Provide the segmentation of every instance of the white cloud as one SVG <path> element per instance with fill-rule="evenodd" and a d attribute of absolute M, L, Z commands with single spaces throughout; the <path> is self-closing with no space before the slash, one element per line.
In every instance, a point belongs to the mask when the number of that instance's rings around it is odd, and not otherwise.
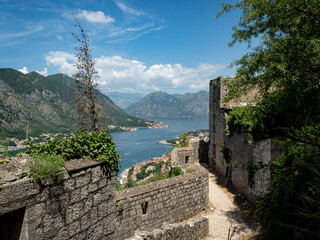
<path fill-rule="evenodd" d="M 100 78 L 97 80 L 103 92 L 115 91 L 126 92 L 148 92 L 160 90 L 170 92 L 181 92 L 207 90 L 208 86 L 208 80 L 216 77 L 217 71 L 226 67 L 223 65 L 214 65 L 206 63 L 201 64 L 196 68 L 190 68 L 184 67 L 180 64 L 157 64 L 147 67 L 142 61 L 126 59 L 119 56 L 102 56 L 96 59 L 96 69 L 99 73 Z M 47 64 L 58 68 L 60 72 L 70 75 L 74 72 L 73 62 L 74 58 L 71 54 L 64 52 L 50 52 L 46 57 Z"/>
<path fill-rule="evenodd" d="M 139 16 L 144 15 L 148 15 L 142 11 L 139 11 L 129 7 L 124 4 L 125 3 L 120 2 L 116 2 L 116 5 L 125 13 L 134 15 Z"/>
<path fill-rule="evenodd" d="M 105 14 L 101 11 L 96 11 L 98 12 L 90 11 L 82 10 L 82 11 L 78 13 L 75 17 L 81 19 L 85 19 L 90 22 L 93 23 L 100 23 L 107 24 L 115 21 L 113 18 L 108 15 L 106 17 Z"/>
<path fill-rule="evenodd" d="M 64 73 L 70 76 L 73 74 L 75 69 L 74 68 L 73 64 L 75 60 L 75 56 L 72 54 L 66 52 L 60 51 L 50 51 L 45 57 L 46 62 L 48 66 L 58 68 L 59 72 Z"/>
<path fill-rule="evenodd" d="M 59 40 L 63 40 L 63 37 L 61 35 L 57 35 L 57 39 Z"/>
<path fill-rule="evenodd" d="M 132 27 L 121 29 L 116 29 L 109 33 L 108 37 L 113 37 L 122 35 L 126 33 L 139 32 L 146 29 L 151 27 L 155 25 L 153 24 L 145 24 L 145 25 L 138 27 Z"/>
<path fill-rule="evenodd" d="M 29 72 L 26 66 L 25 66 L 21 69 L 19 69 L 17 70 L 23 73 L 26 74 Z"/>
<path fill-rule="evenodd" d="M 45 29 L 41 26 L 37 26 L 39 27 L 35 27 L 31 30 L 22 32 L 14 33 L 4 33 L 0 34 L 0 39 L 5 39 L 14 38 L 25 37 L 25 36 L 33 34 L 40 31 L 44 30 Z"/>
<path fill-rule="evenodd" d="M 48 77 L 48 72 L 46 66 L 43 71 L 35 71 L 38 73 L 46 77 L 47 75 Z"/>

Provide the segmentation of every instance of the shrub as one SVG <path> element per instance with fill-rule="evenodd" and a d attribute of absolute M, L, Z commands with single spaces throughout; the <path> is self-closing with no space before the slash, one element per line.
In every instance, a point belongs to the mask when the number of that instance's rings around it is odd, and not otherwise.
<path fill-rule="evenodd" d="M 182 170 L 181 167 L 173 167 L 171 175 L 173 176 L 171 177 L 175 176 L 178 176 L 182 174 Z"/>
<path fill-rule="evenodd" d="M 103 130 L 96 132 L 89 133 L 84 130 L 80 129 L 74 136 L 70 135 L 63 139 L 56 138 L 42 145 L 31 145 L 24 151 L 31 155 L 61 155 L 64 160 L 87 158 L 98 161 L 102 162 L 107 163 L 109 169 L 116 170 L 114 171 L 118 172 L 119 168 L 120 155 L 116 151 L 116 147 L 113 142 L 111 136 L 109 135 L 107 130 Z"/>
<path fill-rule="evenodd" d="M 30 169 L 30 177 L 31 177 L 38 182 L 45 184 L 49 183 L 55 180 L 57 176 L 62 170 L 65 165 L 65 163 L 61 156 L 55 155 L 45 155 L 41 156 L 35 156 L 31 159 L 28 162 L 28 166 Z"/>

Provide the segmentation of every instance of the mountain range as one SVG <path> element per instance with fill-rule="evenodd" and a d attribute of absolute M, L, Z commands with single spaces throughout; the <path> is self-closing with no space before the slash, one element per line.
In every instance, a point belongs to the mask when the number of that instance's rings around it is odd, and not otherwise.
<path fill-rule="evenodd" d="M 205 91 L 201 91 L 196 93 L 176 94 L 170 94 L 163 92 L 154 92 L 149 94 L 142 99 L 126 108 L 125 111 L 129 114 L 133 115 L 137 117 L 151 118 L 155 117 L 178 118 L 189 118 L 208 117 L 209 109 L 209 93 Z"/>
<path fill-rule="evenodd" d="M 122 109 L 126 109 L 127 108 L 131 105 L 142 99 L 145 95 L 137 93 L 129 93 L 111 92 L 106 92 L 105 94 L 119 107 Z"/>
<path fill-rule="evenodd" d="M 2 68 L 0 71 L 0 137 L 10 137 L 23 138 L 28 127 L 31 135 L 38 135 L 42 133 L 67 133 L 76 131 L 76 113 L 73 100 L 73 90 L 76 84 L 74 79 L 63 74 L 52 75 L 45 77 L 35 72 L 24 74 L 16 70 L 8 68 Z M 101 106 L 105 114 L 99 118 L 100 126 L 105 127 L 109 125 L 128 127 L 147 127 L 145 120 L 130 116 L 117 106 L 106 96 L 99 92 L 98 97 L 105 103 Z"/>

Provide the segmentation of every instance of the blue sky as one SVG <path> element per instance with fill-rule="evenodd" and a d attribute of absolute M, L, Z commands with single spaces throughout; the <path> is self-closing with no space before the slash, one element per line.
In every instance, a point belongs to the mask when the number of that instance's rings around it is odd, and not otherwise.
<path fill-rule="evenodd" d="M 88 35 L 90 40 L 92 51 L 100 77 L 98 81 L 103 92 L 115 91 L 147 93 L 160 90 L 172 93 L 194 92 L 208 89 L 209 80 L 221 75 L 234 75 L 236 70 L 228 68 L 232 61 L 241 57 L 247 51 L 246 46 L 238 45 L 230 49 L 227 45 L 231 40 L 232 28 L 238 21 L 240 13 L 235 11 L 215 20 L 215 16 L 220 10 L 219 1 L 213 0 L 106 0 L 102 1 L 92 0 L 63 1 L 31 0 L 26 1 L 0 0 L 0 25 L 1 29 L 0 38 L 0 68 L 9 67 L 26 72 L 37 71 L 44 75 L 53 74 L 61 72 L 71 76 L 74 70 L 73 64 L 75 51 L 76 41 L 71 32 L 79 33 L 73 24 L 76 17 Z"/>

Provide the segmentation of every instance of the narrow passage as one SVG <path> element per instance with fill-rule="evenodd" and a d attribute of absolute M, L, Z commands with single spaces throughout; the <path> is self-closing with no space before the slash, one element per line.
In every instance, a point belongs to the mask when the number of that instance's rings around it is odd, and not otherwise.
<path fill-rule="evenodd" d="M 243 218 L 240 210 L 237 205 L 233 201 L 231 196 L 230 196 L 218 185 L 216 180 L 217 176 L 209 171 L 209 201 L 211 209 L 206 215 L 209 219 L 209 236 L 203 240 L 224 240 L 249 239 L 254 233 L 254 229 L 247 224 Z"/>

